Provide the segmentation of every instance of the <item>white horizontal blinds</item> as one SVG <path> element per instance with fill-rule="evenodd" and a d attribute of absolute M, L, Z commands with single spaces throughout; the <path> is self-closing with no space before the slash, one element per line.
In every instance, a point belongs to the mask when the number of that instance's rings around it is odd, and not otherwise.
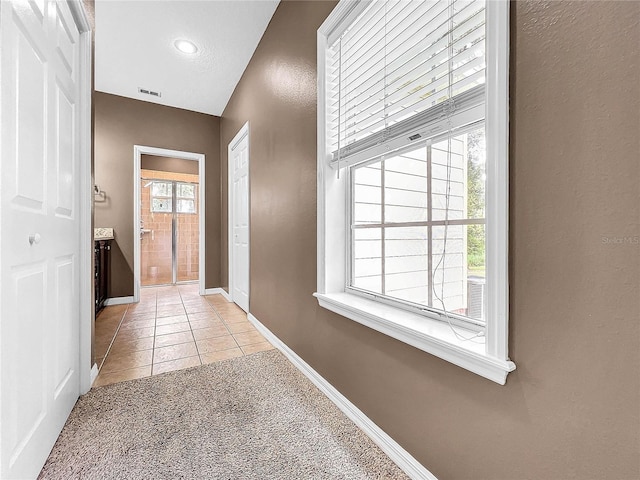
<path fill-rule="evenodd" d="M 453 110 L 464 110 L 484 102 L 485 62 L 485 0 L 446 0 L 430 1 L 408 0 L 374 0 L 368 6 L 329 48 L 327 69 L 330 74 L 327 90 L 329 95 L 328 115 L 329 149 L 335 162 L 338 158 L 346 160 L 353 155 L 408 132 L 402 123 L 416 127 L 411 120 L 418 114 L 435 109 L 422 117 L 433 122 L 445 116 L 451 121 Z M 458 127 L 461 120 L 453 118 L 453 128 Z"/>

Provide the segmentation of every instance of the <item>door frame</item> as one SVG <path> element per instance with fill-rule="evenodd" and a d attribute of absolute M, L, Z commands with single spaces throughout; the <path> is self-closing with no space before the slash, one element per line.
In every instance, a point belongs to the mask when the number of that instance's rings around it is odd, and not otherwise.
<path fill-rule="evenodd" d="M 228 220 L 227 224 L 228 236 L 228 291 L 229 301 L 234 302 L 233 295 L 233 195 L 233 177 L 232 154 L 233 149 L 247 136 L 247 203 L 249 212 L 247 217 L 248 233 L 248 273 L 247 292 L 250 308 L 250 266 L 251 262 L 250 258 L 251 232 L 250 173 L 250 141 L 249 122 L 247 121 L 234 137 L 228 145 L 228 157 L 227 161 L 228 179 Z"/>
<path fill-rule="evenodd" d="M 80 155 L 78 180 L 80 239 L 79 278 L 79 355 L 79 391 L 81 395 L 88 392 L 98 373 L 97 364 L 93 364 L 92 354 L 95 319 L 94 287 L 93 202 L 92 141 L 92 29 L 82 0 L 68 1 L 70 10 L 80 34 L 79 83 L 79 131 Z"/>
<path fill-rule="evenodd" d="M 197 161 L 199 165 L 199 280 L 199 294 L 204 296 L 205 292 L 205 172 L 205 154 L 173 150 L 140 145 L 134 145 L 134 213 L 133 233 L 134 237 L 134 303 L 139 302 L 141 285 L 141 269 L 140 226 L 140 200 L 141 188 L 140 184 L 141 170 L 141 158 L 143 154 Z"/>

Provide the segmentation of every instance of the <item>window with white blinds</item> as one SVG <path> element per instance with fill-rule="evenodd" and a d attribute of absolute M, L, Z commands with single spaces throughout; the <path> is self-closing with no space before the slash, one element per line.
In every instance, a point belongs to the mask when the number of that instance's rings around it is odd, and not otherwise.
<path fill-rule="evenodd" d="M 509 113 L 509 0 L 341 0 L 318 30 L 318 156 L 317 211 L 318 285 L 314 295 L 322 307 L 502 384 L 515 366 L 508 357 L 508 323 Z"/>
<path fill-rule="evenodd" d="M 328 36 L 329 47 L 326 54 L 327 126 L 327 150 L 335 167 L 350 165 L 406 145 L 415 140 L 445 135 L 481 119 L 484 115 L 485 53 L 485 0 L 416 1 L 412 0 L 372 0 L 347 28 Z"/>

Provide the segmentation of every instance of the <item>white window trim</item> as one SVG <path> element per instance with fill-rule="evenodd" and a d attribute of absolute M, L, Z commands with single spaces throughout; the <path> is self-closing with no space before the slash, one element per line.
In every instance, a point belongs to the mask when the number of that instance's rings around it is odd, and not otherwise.
<path fill-rule="evenodd" d="M 350 21 L 357 15 L 358 7 L 364 0 L 342 0 L 318 30 L 317 39 L 318 81 L 317 158 L 318 178 L 317 231 L 318 237 L 317 274 L 317 291 L 314 295 L 322 307 L 346 317 L 498 383 L 504 385 L 508 373 L 515 369 L 515 364 L 508 358 L 508 212 L 508 151 L 509 129 L 508 119 L 509 57 L 509 4 L 507 0 L 493 0 L 486 3 L 486 50 L 487 74 L 486 92 L 487 184 L 486 188 L 487 282 L 487 311 L 485 344 L 458 340 L 448 324 L 388 305 L 345 292 L 347 281 L 347 194 L 346 175 L 337 173 L 330 165 L 331 156 L 325 145 L 326 120 L 325 115 L 325 55 L 330 36 L 340 25 Z"/>

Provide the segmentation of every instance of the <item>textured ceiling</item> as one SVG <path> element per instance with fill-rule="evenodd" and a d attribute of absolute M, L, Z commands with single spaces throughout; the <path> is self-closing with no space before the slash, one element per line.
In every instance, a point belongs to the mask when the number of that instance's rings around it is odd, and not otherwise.
<path fill-rule="evenodd" d="M 280 0 L 185 1 L 161 0 L 128 1 L 116 0 L 96 0 L 95 90 L 127 97 L 219 116 L 223 111 L 263 34 Z M 176 39 L 187 39 L 198 45 L 199 51 L 193 55 L 182 54 L 173 46 Z M 137 92 L 139 87 L 162 93 L 158 98 Z"/>

